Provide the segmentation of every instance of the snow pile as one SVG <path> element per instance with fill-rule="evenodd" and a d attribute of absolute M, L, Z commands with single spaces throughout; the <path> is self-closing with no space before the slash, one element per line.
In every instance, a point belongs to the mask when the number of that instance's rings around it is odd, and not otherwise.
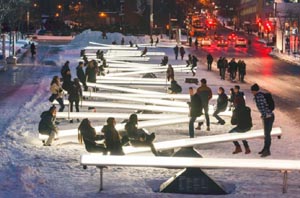
<path fill-rule="evenodd" d="M 142 36 L 138 37 L 132 36 L 126 36 L 120 33 L 107 33 L 107 39 L 102 39 L 102 32 L 98 31 L 85 30 L 85 31 L 75 37 L 70 43 L 70 45 L 74 46 L 81 47 L 81 48 L 89 45 L 89 42 L 94 42 L 98 43 L 111 44 L 115 41 L 118 45 L 119 44 L 121 43 L 121 39 L 124 38 L 125 42 L 125 44 L 128 44 L 130 40 L 131 41 L 135 44 L 138 43 L 149 43 L 150 39 L 149 40 L 149 36 Z"/>

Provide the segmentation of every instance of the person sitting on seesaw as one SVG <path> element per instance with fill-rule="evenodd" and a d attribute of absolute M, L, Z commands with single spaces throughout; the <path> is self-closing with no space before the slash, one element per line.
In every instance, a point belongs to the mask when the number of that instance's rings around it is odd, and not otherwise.
<path fill-rule="evenodd" d="M 153 142 L 155 138 L 155 134 L 153 133 L 149 134 L 145 129 L 138 129 L 137 124 L 138 126 L 138 118 L 136 114 L 131 114 L 128 121 L 125 126 L 125 130 L 127 134 L 130 144 L 133 146 L 139 147 L 144 146 L 150 146 L 151 150 L 154 155 L 157 155 L 157 152 L 155 148 L 154 147 Z"/>

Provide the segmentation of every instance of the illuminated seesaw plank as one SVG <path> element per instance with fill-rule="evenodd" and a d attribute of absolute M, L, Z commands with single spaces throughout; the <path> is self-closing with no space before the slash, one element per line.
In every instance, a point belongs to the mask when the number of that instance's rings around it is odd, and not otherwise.
<path fill-rule="evenodd" d="M 167 119 L 152 120 L 146 121 L 140 121 L 138 125 L 138 128 L 154 127 L 168 125 L 178 124 L 187 123 L 189 122 L 189 118 L 185 116 L 183 117 L 182 117 Z M 58 138 L 73 137 L 76 139 L 76 138 L 78 134 L 78 128 L 74 129 L 59 130 L 58 137 Z M 121 124 L 116 124 L 116 126 L 115 126 L 118 131 L 124 131 L 125 124 L 123 123 Z M 103 127 L 103 125 L 99 125 L 101 126 L 96 126 L 94 127 L 97 133 L 101 133 L 100 132 Z M 39 138 L 42 139 L 47 139 L 48 137 L 47 135 L 43 135 L 39 134 Z M 205 119 L 201 118 L 198 118 L 197 121 L 202 121 Z"/>
<path fill-rule="evenodd" d="M 108 49 L 112 49 L 117 50 L 115 49 L 122 50 L 136 50 L 139 48 L 135 47 L 131 47 L 127 45 L 128 46 L 124 45 L 114 45 L 110 44 L 112 45 L 106 44 L 93 42 L 89 42 L 89 44 L 95 45 L 93 46 L 89 46 L 83 49 L 93 49 L 93 50 L 97 49 L 101 49 L 101 47 L 107 47 Z"/>
<path fill-rule="evenodd" d="M 98 107 L 104 108 L 125 109 L 140 110 L 144 110 L 156 112 L 164 112 L 175 113 L 188 114 L 188 108 L 171 106 L 152 105 L 136 104 L 128 104 L 112 102 L 104 102 L 86 101 L 82 101 L 81 104 L 81 106 L 86 107 L 91 107 L 100 108 Z M 67 105 L 69 105 L 69 101 L 68 100 L 64 100 L 64 104 Z M 53 104 L 58 104 L 56 100 Z"/>
<path fill-rule="evenodd" d="M 166 68 L 161 68 L 163 69 L 158 69 L 146 70 L 142 71 L 130 72 L 116 73 L 112 73 L 106 75 L 108 76 L 127 76 L 141 74 L 150 73 L 148 72 L 155 73 L 166 72 Z M 177 72 L 189 72 L 192 71 L 188 68 L 174 68 L 174 71 Z"/>
<path fill-rule="evenodd" d="M 175 113 L 182 114 L 188 116 L 189 110 L 189 108 L 187 107 L 170 106 L 154 105 L 131 104 L 118 103 L 114 102 L 104 102 L 86 101 L 82 101 L 80 106 L 87 107 L 104 108 L 117 109 L 138 110 L 143 110 L 155 112 L 166 113 Z M 227 110 L 227 111 L 222 112 L 218 115 L 225 116 L 231 116 L 233 112 Z M 209 105 L 209 113 L 211 116 L 214 112 L 214 107 L 211 105 Z M 68 100 L 64 100 L 64 105 L 69 105 L 69 101 Z M 53 104 L 58 104 L 58 102 L 54 100 Z"/>
<path fill-rule="evenodd" d="M 131 114 L 129 113 L 108 113 L 88 112 L 69 112 L 71 113 L 65 112 L 57 112 L 56 117 L 59 118 L 68 118 L 72 119 L 77 118 L 82 119 L 86 118 L 93 119 L 106 119 L 109 117 L 113 117 L 117 119 L 128 119 Z M 164 119 L 170 119 L 182 117 L 186 117 L 185 116 L 173 114 L 138 114 L 139 121 L 140 120 L 145 120 Z"/>
<path fill-rule="evenodd" d="M 104 57 L 108 60 L 110 59 L 111 60 L 117 60 L 132 61 L 147 62 L 151 59 L 149 57 L 141 56 L 143 57 L 139 56 L 135 56 L 137 57 L 133 56 L 134 57 L 127 56 L 113 56 L 105 55 L 104 53 Z M 96 56 L 87 56 L 88 60 L 96 60 Z M 99 60 L 98 58 L 97 60 Z"/>
<path fill-rule="evenodd" d="M 134 81 L 124 81 L 108 80 L 97 80 L 97 83 L 103 84 L 120 85 L 133 85 L 140 86 L 138 85 L 143 86 L 169 86 L 170 84 L 170 82 L 150 82 Z"/>
<path fill-rule="evenodd" d="M 107 54 L 105 55 L 118 56 L 125 56 L 127 55 L 132 56 L 140 56 L 142 53 L 142 51 L 126 51 L 114 50 L 110 50 L 104 54 Z M 163 52 L 146 52 L 147 56 L 165 56 L 165 53 Z"/>
<path fill-rule="evenodd" d="M 190 98 L 189 94 L 168 94 L 161 92 L 156 91 L 152 91 L 140 89 L 129 88 L 116 86 L 110 85 L 105 85 L 92 83 L 88 83 L 86 84 L 90 87 L 94 87 L 103 89 L 119 91 L 134 94 L 133 97 L 154 98 L 169 99 L 179 99 L 190 100 Z M 218 96 L 217 95 L 213 95 L 213 100 L 216 100 Z M 111 93 L 105 93 L 108 94 L 113 94 Z"/>
<path fill-rule="evenodd" d="M 142 89 L 138 89 L 123 87 L 111 85 L 106 85 L 94 83 L 87 83 L 86 82 L 87 86 L 91 87 L 104 89 L 111 90 L 119 91 L 124 92 L 140 94 L 163 94 L 162 92 L 152 91 Z"/>
<path fill-rule="evenodd" d="M 112 95 L 104 93 L 95 93 L 83 92 L 83 96 L 91 97 L 96 98 L 112 99 L 115 100 L 128 101 L 144 103 L 151 104 L 168 106 L 183 107 L 188 107 L 188 105 L 186 102 L 176 101 L 167 100 L 157 99 L 148 98 L 132 97 L 125 96 L 119 95 Z"/>
<path fill-rule="evenodd" d="M 136 81 L 153 82 L 166 82 L 166 78 L 150 78 L 134 77 L 124 77 L 120 78 L 118 77 L 102 76 L 96 76 L 97 80 L 109 80 L 126 81 Z"/>

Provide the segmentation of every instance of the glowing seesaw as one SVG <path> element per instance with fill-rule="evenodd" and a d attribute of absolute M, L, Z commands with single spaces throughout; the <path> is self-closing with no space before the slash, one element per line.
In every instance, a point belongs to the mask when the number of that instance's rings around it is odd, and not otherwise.
<path fill-rule="evenodd" d="M 117 50 L 110 50 L 105 53 L 108 55 L 125 56 L 127 55 L 132 56 L 140 56 L 142 52 L 143 51 L 129 51 L 121 50 L 123 51 Z M 150 56 L 165 56 L 165 52 L 147 52 L 147 55 Z"/>
<path fill-rule="evenodd" d="M 110 99 L 114 100 L 129 101 L 143 103 L 151 104 L 168 106 L 183 107 L 188 107 L 188 105 L 186 102 L 167 100 L 158 99 L 146 98 L 142 98 L 143 94 L 139 97 L 131 97 L 119 95 L 114 95 L 103 93 L 97 93 L 83 92 L 83 96 L 97 98 Z"/>
<path fill-rule="evenodd" d="M 223 134 L 206 136 L 202 136 L 194 138 L 188 138 L 182 139 L 157 142 L 153 143 L 156 150 L 161 151 L 173 149 L 187 148 L 190 147 L 206 145 L 211 144 L 228 142 L 235 141 L 253 139 L 259 138 L 263 138 L 264 136 L 264 132 L 263 128 L 258 130 L 251 130 L 247 132 L 243 133 L 227 133 Z M 148 147 L 142 147 L 127 146 L 123 147 L 123 149 L 126 154 L 134 154 L 138 153 L 151 152 L 151 149 Z M 272 129 L 271 136 L 278 137 L 282 136 L 282 132 L 281 128 L 277 127 Z M 186 134 L 188 134 L 188 131 L 186 131 Z"/>
<path fill-rule="evenodd" d="M 88 87 L 98 88 L 103 89 L 119 91 L 124 92 L 139 94 L 164 94 L 161 92 L 151 91 L 142 89 L 138 89 L 123 87 L 111 85 L 106 85 L 94 83 L 86 83 Z"/>
<path fill-rule="evenodd" d="M 144 128 L 161 126 L 168 125 L 178 124 L 187 123 L 189 122 L 189 118 L 186 116 L 180 116 L 180 115 L 176 118 L 164 119 L 154 120 L 144 121 L 140 121 L 138 125 L 138 128 Z M 74 129 L 59 130 L 57 137 L 60 138 L 66 138 L 70 137 L 75 139 L 73 140 L 77 140 L 76 138 L 78 134 L 78 128 Z M 124 131 L 125 124 L 123 122 L 122 124 L 118 124 L 115 126 L 118 131 Z M 101 126 L 96 126 L 94 127 L 96 131 L 96 132 L 100 133 L 100 132 L 103 127 L 103 125 L 99 125 Z M 44 140 L 48 138 L 48 136 L 46 135 L 39 134 L 39 139 Z M 197 121 L 201 122 L 205 120 L 202 118 L 197 118 Z"/>
<path fill-rule="evenodd" d="M 88 86 L 91 87 L 118 91 L 127 93 L 131 93 L 129 96 L 135 97 L 150 98 L 172 99 L 177 99 L 190 100 L 190 95 L 188 94 L 167 94 L 163 92 L 153 91 L 146 90 L 142 89 L 138 89 L 123 87 L 110 85 L 106 85 L 93 83 L 87 83 Z M 217 95 L 213 95 L 213 100 L 216 100 L 218 96 Z M 92 96 L 91 94 L 94 92 L 90 92 L 90 95 L 88 96 Z M 105 93 L 108 94 L 115 94 L 113 93 Z M 118 94 L 121 96 L 123 93 Z"/>
<path fill-rule="evenodd" d="M 166 82 L 150 82 L 134 81 L 127 81 L 123 80 L 125 81 L 109 80 L 97 80 L 97 83 L 102 84 L 119 85 L 127 85 L 144 86 L 170 86 L 170 82 L 164 81 Z"/>
<path fill-rule="evenodd" d="M 93 119 L 106 119 L 109 117 L 113 117 L 117 119 L 128 119 L 131 114 L 129 113 L 108 113 L 88 112 L 57 112 L 56 116 L 57 118 L 78 119 L 82 119 L 86 118 Z M 182 115 L 172 114 L 138 114 L 139 121 L 140 120 L 145 120 L 164 119 L 171 119 L 180 117 L 184 117 Z"/>
<path fill-rule="evenodd" d="M 166 78 L 149 78 L 133 77 L 124 77 L 120 78 L 118 77 L 102 76 L 96 76 L 97 80 L 109 80 L 126 81 L 135 81 L 152 82 L 166 82 Z"/>
<path fill-rule="evenodd" d="M 131 47 L 124 45 L 116 45 L 99 43 L 93 42 L 89 42 L 89 44 L 95 45 L 93 46 L 89 46 L 83 49 L 93 49 L 93 50 L 97 49 L 101 49 L 101 47 L 105 47 L 109 49 L 112 49 L 117 50 L 115 49 L 122 50 L 136 50 L 139 48 L 135 47 Z"/>
<path fill-rule="evenodd" d="M 157 105 L 153 105 L 133 104 L 128 104 L 112 102 L 104 102 L 86 101 L 82 101 L 81 104 L 82 107 L 106 108 L 115 109 L 137 110 L 147 111 L 165 113 L 175 113 L 182 114 L 187 116 L 189 112 L 189 108 L 187 107 L 169 106 Z M 225 116 L 231 116 L 232 112 L 228 110 L 223 112 L 222 112 L 218 115 Z M 208 112 L 211 116 L 214 112 L 214 107 L 211 105 L 209 105 L 209 112 Z M 69 105 L 69 101 L 68 100 L 64 100 L 64 105 Z M 58 104 L 58 102 L 54 100 L 53 104 Z"/>
<path fill-rule="evenodd" d="M 106 59 L 107 60 L 117 60 L 132 61 L 147 62 L 151 59 L 149 57 L 141 56 L 143 57 L 139 56 L 112 56 L 104 54 L 104 56 Z M 96 55 L 90 55 L 85 57 L 89 58 L 87 59 L 90 60 L 100 60 L 98 59 L 97 59 Z"/>
<path fill-rule="evenodd" d="M 142 71 L 130 72 L 116 73 L 112 73 L 106 75 L 108 76 L 127 76 L 141 74 L 150 73 L 148 72 L 155 73 L 166 72 L 166 68 L 161 68 L 163 69 L 158 69 L 146 70 Z M 191 72 L 189 68 L 174 68 L 174 71 L 177 72 Z"/>

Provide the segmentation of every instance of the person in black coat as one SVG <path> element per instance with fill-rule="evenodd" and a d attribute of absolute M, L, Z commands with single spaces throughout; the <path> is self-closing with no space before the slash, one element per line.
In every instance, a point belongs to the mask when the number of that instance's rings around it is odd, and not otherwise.
<path fill-rule="evenodd" d="M 179 48 L 177 44 L 173 49 L 174 51 L 175 56 L 175 60 L 179 59 L 178 58 Z"/>
<path fill-rule="evenodd" d="M 233 125 L 237 125 L 237 126 L 230 130 L 229 133 L 243 133 L 249 131 L 252 127 L 251 109 L 245 105 L 245 100 L 244 100 L 240 98 L 236 99 L 236 106 L 233 112 L 233 114 L 231 120 L 231 124 Z M 235 149 L 232 154 L 236 154 L 242 152 L 242 150 L 240 144 L 239 145 L 238 141 L 234 141 Z M 247 141 L 245 140 L 242 141 L 245 148 L 245 154 L 249 154 L 251 152 Z"/>
<path fill-rule="evenodd" d="M 67 70 L 64 76 L 63 81 L 62 88 L 68 92 L 69 95 L 72 87 L 73 81 L 72 83 L 71 71 L 69 70 Z"/>
<path fill-rule="evenodd" d="M 78 128 L 78 139 L 80 143 L 84 142 L 86 150 L 89 152 L 94 153 L 104 153 L 106 156 L 107 152 L 106 148 L 104 144 L 99 144 L 95 141 L 103 140 L 105 136 L 101 135 L 97 135 L 96 132 L 95 128 L 92 127 L 90 121 L 86 118 L 84 119 L 83 119 Z"/>
<path fill-rule="evenodd" d="M 57 128 L 55 124 L 56 118 L 56 108 L 53 104 L 48 111 L 44 111 L 41 115 L 41 119 L 39 123 L 38 129 L 40 134 L 47 135 L 49 136 L 47 140 L 44 144 L 44 146 L 51 146 L 52 141 L 54 140 L 55 136 L 58 132 Z"/>
<path fill-rule="evenodd" d="M 239 80 L 242 82 L 246 82 L 244 81 L 244 77 L 246 74 L 246 65 L 244 61 L 242 60 L 241 59 L 238 63 L 238 70 Z"/>
<path fill-rule="evenodd" d="M 94 83 L 96 83 L 96 77 L 98 72 L 98 68 L 97 63 L 93 60 L 89 62 L 87 67 L 86 70 L 85 74 L 87 79 L 87 82 Z"/>
<path fill-rule="evenodd" d="M 196 93 L 194 93 L 194 91 L 192 87 L 190 87 L 189 90 L 190 97 L 191 101 L 188 103 L 189 105 L 190 114 L 189 112 L 190 119 L 189 124 L 189 134 L 190 138 L 194 138 L 194 122 L 196 121 L 197 117 L 199 117 L 203 114 L 202 111 L 203 108 L 202 103 L 200 96 Z"/>
<path fill-rule="evenodd" d="M 83 70 L 83 67 L 84 65 L 82 61 L 80 63 L 79 61 L 79 65 L 76 67 L 76 73 L 77 77 L 82 84 L 84 88 L 84 91 L 87 91 L 88 89 L 87 85 L 86 84 L 86 78 L 85 74 Z"/>
<path fill-rule="evenodd" d="M 219 116 L 217 115 L 221 112 L 224 112 L 226 110 L 228 103 L 228 98 L 223 87 L 219 87 L 218 92 L 217 106 L 215 112 L 214 111 L 213 116 L 217 119 L 219 124 L 224 125 L 225 123 L 225 121 Z"/>
<path fill-rule="evenodd" d="M 195 74 L 194 68 L 197 68 L 197 64 L 198 60 L 196 56 L 194 55 L 192 55 L 192 65 L 191 70 L 193 74 L 194 77 L 196 73 Z"/>
<path fill-rule="evenodd" d="M 31 43 L 30 48 L 31 53 L 31 57 L 35 57 L 34 56 L 36 53 L 36 47 L 34 43 Z"/>
<path fill-rule="evenodd" d="M 66 61 L 64 65 L 62 66 L 61 71 L 61 75 L 63 79 L 64 79 L 67 72 L 68 71 L 70 71 L 69 63 L 71 62 L 67 61 Z"/>
<path fill-rule="evenodd" d="M 124 155 L 124 153 L 122 147 L 121 140 L 118 131 L 115 129 L 116 121 L 114 118 L 111 117 L 107 119 L 107 125 L 103 126 L 102 130 L 100 130 L 104 133 L 105 143 L 108 152 L 109 150 L 110 154 L 111 155 Z"/>
<path fill-rule="evenodd" d="M 244 101 L 245 104 L 244 94 L 241 90 L 240 92 L 240 87 L 239 85 L 235 85 L 234 88 L 234 95 L 233 106 L 236 107 L 237 105 L 237 100 L 239 99 Z"/>
<path fill-rule="evenodd" d="M 71 85 L 68 99 L 69 100 L 70 108 L 70 112 L 73 112 L 73 106 L 75 102 L 76 113 L 77 112 L 79 112 L 79 102 L 81 97 L 82 99 L 82 90 L 80 85 L 79 80 L 78 78 L 75 78 Z M 73 123 L 73 120 L 70 120 L 70 123 Z M 79 119 L 76 120 L 79 122 Z"/>
<path fill-rule="evenodd" d="M 129 118 L 129 121 L 126 123 L 125 128 L 130 144 L 131 144 L 134 146 L 150 146 L 151 150 L 154 155 L 157 155 L 157 152 L 153 144 L 153 142 L 155 138 L 155 134 L 153 133 L 150 134 L 145 131 L 145 129 L 138 129 L 137 124 L 138 126 L 138 118 L 136 114 L 131 114 Z"/>
<path fill-rule="evenodd" d="M 207 63 L 208 71 L 211 71 L 212 69 L 213 58 L 211 54 L 209 53 L 207 56 Z"/>
<path fill-rule="evenodd" d="M 181 60 L 183 60 L 185 54 L 185 50 L 183 46 L 180 47 L 180 52 Z"/>

